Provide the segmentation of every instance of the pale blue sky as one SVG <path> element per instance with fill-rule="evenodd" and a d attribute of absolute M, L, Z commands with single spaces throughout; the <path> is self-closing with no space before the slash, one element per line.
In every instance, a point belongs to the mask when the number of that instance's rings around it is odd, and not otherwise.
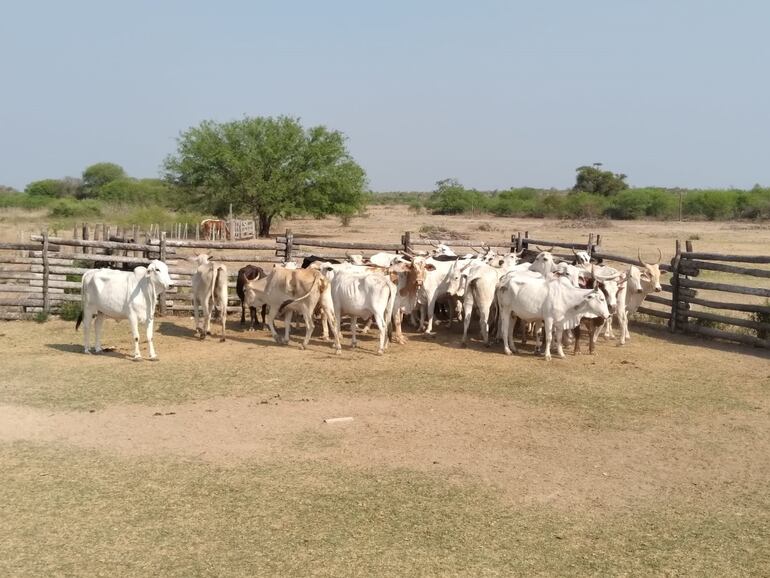
<path fill-rule="evenodd" d="M 21 189 L 32 180 L 79 175 L 87 165 L 104 160 L 119 163 L 134 177 L 155 177 L 180 132 L 206 119 L 226 121 L 248 116 L 289 115 L 299 117 L 306 126 L 322 124 L 347 134 L 349 150 L 367 172 L 372 190 L 431 190 L 438 179 L 454 177 L 468 187 L 496 190 L 513 186 L 570 187 L 576 166 L 599 161 L 612 170 L 628 174 L 631 185 L 710 187 L 770 185 L 770 2 L 759 0 L 678 0 L 386 1 L 216 1 L 0 0 L 0 183 Z"/>

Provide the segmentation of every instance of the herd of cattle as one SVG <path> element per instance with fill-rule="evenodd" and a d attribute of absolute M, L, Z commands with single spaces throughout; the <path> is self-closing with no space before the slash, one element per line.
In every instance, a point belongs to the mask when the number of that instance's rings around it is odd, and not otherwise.
<path fill-rule="evenodd" d="M 550 360 L 553 343 L 562 358 L 564 337 L 574 339 L 575 353 L 579 353 L 581 325 L 588 329 L 591 354 L 602 331 L 608 339 L 614 338 L 613 319 L 617 318 L 621 345 L 629 338 L 628 315 L 634 313 L 648 293 L 661 290 L 659 262 L 646 264 L 639 252 L 639 263 L 623 271 L 593 261 L 589 254 L 575 251 L 573 260 L 556 259 L 550 250 L 500 254 L 487 247 L 475 254 L 457 256 L 447 245 L 438 245 L 431 254 L 378 253 L 366 259 L 359 255 L 349 255 L 346 261 L 306 258 L 299 269 L 293 262 L 277 265 L 268 271 L 249 265 L 239 270 L 236 287 L 242 305 L 241 324 L 245 323 L 245 308 L 250 308 L 250 331 L 257 328 L 257 312 L 261 310 L 262 320 L 278 343 L 288 343 L 294 313 L 302 315 L 306 332 L 301 346 L 304 350 L 311 338 L 317 316 L 320 320 L 325 341 L 330 339 L 339 354 L 342 316 L 349 316 L 352 346 L 356 347 L 358 318 L 377 325 L 379 332 L 378 354 L 383 354 L 390 341 L 403 344 L 402 319 L 407 315 L 419 331 L 432 336 L 437 309 L 445 308 L 450 324 L 454 317 L 463 320 L 462 344 L 467 345 L 469 327 L 475 312 L 485 345 L 501 339 L 506 355 L 516 351 L 513 335 L 517 326 L 525 342 L 531 334 L 537 342 L 536 350 Z M 104 317 L 129 319 L 134 340 L 134 359 L 140 359 L 138 323 L 145 323 L 150 360 L 157 359 L 152 340 L 155 307 L 158 297 L 173 284 L 165 263 L 155 261 L 129 272 L 92 268 L 82 278 L 82 311 L 75 328 L 84 322 L 84 352 L 90 352 L 90 322 L 95 322 L 95 352 L 101 351 L 101 329 Z M 203 254 L 193 257 L 192 295 L 196 334 L 204 340 L 218 311 L 221 324 L 221 340 L 225 339 L 228 296 L 228 275 L 226 266 Z M 275 317 L 283 317 L 285 334 L 281 337 L 275 327 Z"/>

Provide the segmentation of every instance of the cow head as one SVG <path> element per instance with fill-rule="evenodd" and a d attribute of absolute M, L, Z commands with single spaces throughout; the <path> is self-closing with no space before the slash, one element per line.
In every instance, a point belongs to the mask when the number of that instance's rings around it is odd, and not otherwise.
<path fill-rule="evenodd" d="M 642 268 L 642 279 L 650 285 L 655 292 L 660 292 L 662 289 L 660 282 L 660 277 L 661 273 L 659 267 L 660 262 L 662 259 L 662 252 L 658 248 L 659 257 L 656 263 L 652 264 L 644 262 L 641 255 L 641 251 L 639 248 L 638 255 L 639 261 Z"/>
<path fill-rule="evenodd" d="M 498 255 L 491 264 L 496 267 L 507 270 L 517 265 L 519 261 L 520 257 L 523 252 L 523 250 L 519 252 L 513 252 L 503 255 Z"/>
<path fill-rule="evenodd" d="M 540 251 L 535 258 L 530 268 L 530 270 L 538 272 L 544 276 L 548 276 L 555 268 L 555 262 L 552 253 L 548 251 Z"/>
<path fill-rule="evenodd" d="M 584 315 L 587 314 L 592 314 L 603 319 L 608 318 L 610 313 L 604 293 L 600 289 L 596 288 L 585 295 L 585 296 L 574 308 L 576 313 Z"/>
<path fill-rule="evenodd" d="M 197 253 L 189 258 L 189 261 L 195 265 L 196 267 L 206 263 L 210 261 L 210 255 L 203 253 Z"/>
<path fill-rule="evenodd" d="M 617 310 L 617 298 L 621 273 L 613 269 L 606 267 L 598 269 L 592 266 L 592 274 L 598 286 L 606 296 L 608 308 L 612 314 Z"/>
<path fill-rule="evenodd" d="M 641 273 L 640 269 L 632 264 L 627 273 L 628 292 L 632 294 L 635 293 L 642 293 L 643 291 Z"/>
<path fill-rule="evenodd" d="M 170 277 L 167 265 L 163 262 L 159 260 L 152 260 L 146 269 L 147 274 L 155 285 L 163 290 L 167 290 L 174 284 Z"/>
<path fill-rule="evenodd" d="M 572 251 L 575 257 L 573 264 L 580 267 L 590 264 L 591 258 L 589 254 L 585 251 L 575 251 L 573 248 Z"/>
<path fill-rule="evenodd" d="M 442 243 L 438 244 L 433 244 L 435 248 L 433 253 L 434 257 L 436 255 L 453 256 L 457 256 L 455 252 L 447 245 Z"/>

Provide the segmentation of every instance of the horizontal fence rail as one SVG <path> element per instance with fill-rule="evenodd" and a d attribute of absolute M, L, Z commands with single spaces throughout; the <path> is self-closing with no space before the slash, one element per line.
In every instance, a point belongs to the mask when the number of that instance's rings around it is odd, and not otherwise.
<path fill-rule="evenodd" d="M 527 231 L 515 233 L 508 239 L 481 240 L 432 238 L 405 232 L 398 243 L 336 240 L 294 235 L 290 229 L 273 239 L 255 240 L 249 225 L 235 225 L 236 235 L 202 238 L 196 227 L 174 226 L 174 239 L 157 226 L 142 232 L 136 227 L 114 229 L 106 224 L 92 227 L 85 224 L 73 230 L 73 238 L 51 236 L 46 232 L 13 242 L 0 243 L 0 319 L 24 319 L 37 312 L 55 312 L 67 304 L 80 302 L 80 276 L 91 267 L 105 265 L 129 269 L 157 258 L 167 262 L 174 285 L 159 301 L 160 312 L 188 314 L 192 311 L 191 289 L 195 253 L 209 253 L 216 260 L 227 264 L 230 293 L 228 313 L 241 309 L 234 290 L 238 268 L 247 263 L 266 265 L 299 260 L 311 256 L 329 259 L 339 259 L 353 253 L 369 256 L 375 252 L 420 253 L 442 244 L 462 254 L 491 246 L 502 252 L 530 250 L 562 249 L 556 256 L 571 260 L 575 251 L 586 251 L 593 257 L 624 270 L 629 266 L 642 267 L 638 257 L 619 254 L 601 246 L 601 235 L 589 234 L 585 242 L 559 241 L 531 237 Z M 688 240 L 684 251 L 677 240 L 672 262 L 659 264 L 660 270 L 670 276 L 661 282 L 662 291 L 648 295 L 638 313 L 666 322 L 670 330 L 704 337 L 723 339 L 760 347 L 770 347 L 770 265 L 770 256 L 721 254 L 696 252 Z"/>

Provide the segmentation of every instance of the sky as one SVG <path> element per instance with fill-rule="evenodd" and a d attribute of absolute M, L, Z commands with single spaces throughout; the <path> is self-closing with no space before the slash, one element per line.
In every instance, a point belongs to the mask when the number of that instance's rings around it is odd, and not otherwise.
<path fill-rule="evenodd" d="M 86 166 L 103 161 L 118 163 L 133 177 L 159 177 L 164 157 L 175 152 L 178 135 L 205 120 L 224 122 L 248 117 L 286 115 L 299 118 L 305 127 L 321 125 L 346 134 L 349 153 L 364 168 L 373 191 L 430 191 L 441 179 L 454 178 L 470 189 L 493 190 L 520 186 L 568 188 L 574 184 L 576 167 L 601 161 L 605 169 L 625 173 L 631 186 L 732 187 L 770 186 L 770 3 L 763 0 L 588 0 L 364 1 L 130 0 L 0 0 L 0 183 L 21 190 L 32 180 L 80 176 Z"/>

